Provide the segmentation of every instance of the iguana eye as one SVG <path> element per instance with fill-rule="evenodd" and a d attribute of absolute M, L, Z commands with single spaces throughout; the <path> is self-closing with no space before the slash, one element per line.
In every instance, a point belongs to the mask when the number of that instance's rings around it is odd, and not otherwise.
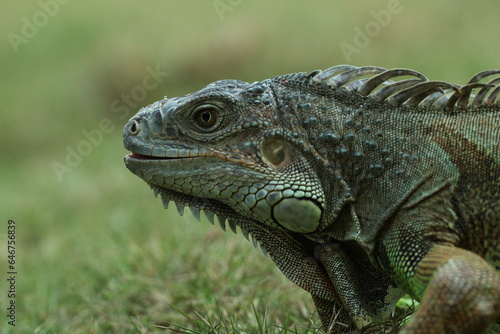
<path fill-rule="evenodd" d="M 219 108 L 213 105 L 201 105 L 196 108 L 193 113 L 192 116 L 195 123 L 200 129 L 205 130 L 212 130 L 219 123 L 218 120 Z"/>

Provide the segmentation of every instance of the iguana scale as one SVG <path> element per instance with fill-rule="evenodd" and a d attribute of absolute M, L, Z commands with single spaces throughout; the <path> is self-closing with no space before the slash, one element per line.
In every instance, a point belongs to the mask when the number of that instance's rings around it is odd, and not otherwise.
<path fill-rule="evenodd" d="M 239 229 L 260 244 L 286 276 L 311 294 L 325 331 L 336 333 L 351 331 L 388 319 L 397 300 L 405 293 L 420 301 L 420 306 L 403 333 L 475 333 L 499 330 L 500 300 L 500 71 L 485 71 L 476 75 L 465 86 L 430 80 L 413 70 L 341 65 L 322 71 L 288 74 L 252 83 L 223 79 L 185 97 L 166 98 L 141 109 L 124 127 L 124 146 L 133 153 L 125 157 L 126 167 L 147 182 L 166 205 L 173 200 L 181 211 L 188 205 L 196 217 L 202 209 L 212 223 L 216 214 L 224 227 L 226 219 L 233 230 Z"/>

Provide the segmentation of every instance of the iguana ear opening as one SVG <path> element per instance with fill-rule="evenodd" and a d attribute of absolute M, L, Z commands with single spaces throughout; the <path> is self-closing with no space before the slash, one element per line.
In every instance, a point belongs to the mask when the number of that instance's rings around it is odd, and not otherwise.
<path fill-rule="evenodd" d="M 289 159 L 290 155 L 290 150 L 286 141 L 283 137 L 279 136 L 274 136 L 267 138 L 263 141 L 261 149 L 262 155 L 263 160 L 271 167 L 276 169 L 285 165 Z"/>

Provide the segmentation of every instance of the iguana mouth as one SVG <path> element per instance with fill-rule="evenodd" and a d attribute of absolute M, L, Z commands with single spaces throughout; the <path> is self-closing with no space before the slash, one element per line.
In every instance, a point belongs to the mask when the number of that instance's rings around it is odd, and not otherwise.
<path fill-rule="evenodd" d="M 151 156 L 149 156 L 133 152 L 133 153 L 127 155 L 125 158 L 128 158 L 140 160 L 149 160 L 166 159 L 164 158 L 157 157 Z"/>
<path fill-rule="evenodd" d="M 186 157 L 162 157 L 158 156 L 146 155 L 134 152 L 131 153 L 125 156 L 126 159 L 146 160 L 180 160 L 185 159 L 202 158 L 198 156 Z"/>

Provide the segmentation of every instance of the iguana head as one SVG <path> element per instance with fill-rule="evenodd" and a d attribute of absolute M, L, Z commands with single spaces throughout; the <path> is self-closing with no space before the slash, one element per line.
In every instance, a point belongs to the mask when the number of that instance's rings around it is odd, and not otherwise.
<path fill-rule="evenodd" d="M 125 128 L 124 140 L 126 148 L 134 152 L 124 159 L 128 168 L 155 188 L 167 199 L 172 199 L 172 195 L 183 197 L 181 203 L 198 209 L 209 210 L 207 200 L 216 201 L 220 207 L 235 211 L 239 215 L 268 226 L 283 228 L 292 232 L 309 233 L 319 229 L 325 202 L 323 189 L 313 168 L 307 148 L 298 131 L 293 129 L 293 121 L 287 121 L 278 107 L 276 96 L 269 80 L 252 84 L 231 80 L 214 82 L 198 92 L 181 97 L 162 100 L 142 109 L 129 122 Z"/>

